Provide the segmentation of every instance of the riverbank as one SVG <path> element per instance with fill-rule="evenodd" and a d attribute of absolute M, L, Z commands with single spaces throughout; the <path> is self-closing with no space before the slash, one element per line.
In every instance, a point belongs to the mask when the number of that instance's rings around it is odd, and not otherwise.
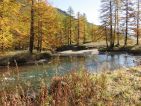
<path fill-rule="evenodd" d="M 2 56 L 0 58 L 0 66 L 6 66 L 11 65 L 9 66 L 14 66 L 19 65 L 17 66 L 26 65 L 32 65 L 36 63 L 36 62 L 40 63 L 42 62 L 46 62 L 52 58 L 50 57 L 59 57 L 57 56 L 62 57 L 77 56 L 82 56 L 82 57 L 90 55 L 98 54 L 98 52 L 99 54 L 98 49 L 91 49 L 89 50 L 80 50 L 76 51 L 70 50 L 65 51 L 57 52 L 53 54 L 49 52 L 36 53 L 30 54 L 26 52 L 20 53 L 16 53 L 8 55 Z"/>
<path fill-rule="evenodd" d="M 106 48 L 105 46 L 99 45 L 97 48 L 93 43 L 89 43 L 84 45 L 78 46 L 66 46 L 68 45 L 59 48 L 57 49 L 56 49 L 55 53 L 47 52 L 49 51 L 45 52 L 39 53 L 36 52 L 31 55 L 26 51 L 15 52 L 11 52 L 6 54 L 0 55 L 0 66 L 15 65 L 16 63 L 14 62 L 17 62 L 18 65 L 31 65 L 36 63 L 34 62 L 44 62 L 48 60 L 52 57 L 57 56 L 61 57 L 78 56 L 84 56 L 105 53 L 127 53 L 135 55 L 141 55 L 141 46 L 129 46 L 125 47 L 121 46 L 112 48 L 114 49 Z"/>
<path fill-rule="evenodd" d="M 62 57 L 69 56 L 83 56 L 93 54 L 97 54 L 99 53 L 97 49 L 92 49 L 95 48 L 91 45 L 83 45 L 77 46 L 73 45 L 69 46 L 67 45 L 62 47 L 55 49 L 57 50 L 53 52 L 55 53 L 48 52 L 50 51 L 45 51 L 41 53 L 35 52 L 33 54 L 29 54 L 28 51 L 19 51 L 11 52 L 1 53 L 0 56 L 0 66 L 5 66 L 9 65 L 14 66 L 17 64 L 18 65 L 31 65 L 36 63 L 34 62 L 45 62 L 51 58 L 51 57 L 58 56 L 64 56 Z"/>
<path fill-rule="evenodd" d="M 91 49 L 87 50 L 82 50 L 76 51 L 70 50 L 59 52 L 58 52 L 52 56 L 58 56 L 62 57 L 69 56 L 85 56 L 92 55 L 96 54 L 94 55 L 98 54 L 99 54 L 99 53 L 98 49 Z"/>
<path fill-rule="evenodd" d="M 24 65 L 31 65 L 36 63 L 34 62 L 46 61 L 51 58 L 51 53 L 49 52 L 36 53 L 30 54 L 27 52 L 23 51 L 21 52 L 16 52 L 18 53 L 14 52 L 13 54 L 11 53 L 4 55 L 0 57 L 0 66 L 6 66 L 11 65 L 9 66 Z"/>
<path fill-rule="evenodd" d="M 141 46 L 135 46 L 137 45 L 133 46 L 129 46 L 123 47 L 125 46 L 114 47 L 113 49 L 105 47 L 101 47 L 97 50 L 99 50 L 99 52 L 103 53 L 107 52 L 118 53 L 127 53 L 135 55 L 141 55 Z"/>
<path fill-rule="evenodd" d="M 35 90 L 29 84 L 19 85 L 15 87 L 16 93 L 8 89 L 8 91 L 4 91 L 0 93 L 0 98 L 2 102 L 2 105 L 6 104 L 6 105 L 14 103 L 16 105 L 24 105 L 22 104 L 29 105 L 51 105 L 56 106 L 54 105 L 63 106 L 83 106 L 81 105 L 90 106 L 98 105 L 107 106 L 129 106 L 133 105 L 140 106 L 141 104 L 141 66 L 137 66 L 139 67 L 135 67 L 127 69 L 122 69 L 114 71 L 108 71 L 108 70 L 103 72 L 92 74 L 91 74 L 84 70 L 77 71 L 73 71 L 64 76 L 61 77 L 57 76 L 53 77 L 50 85 L 48 87 L 48 84 L 44 83 L 44 79 L 41 80 L 40 88 L 38 92 L 40 93 L 37 96 L 37 90 L 33 91 Z"/>

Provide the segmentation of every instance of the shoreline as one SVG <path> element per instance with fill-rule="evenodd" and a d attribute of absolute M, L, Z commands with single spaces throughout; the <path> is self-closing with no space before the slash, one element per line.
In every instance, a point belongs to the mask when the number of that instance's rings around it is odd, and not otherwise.
<path fill-rule="evenodd" d="M 39 63 L 48 61 L 52 56 L 50 55 L 53 55 L 48 52 L 44 52 L 42 53 L 36 53 L 32 54 L 26 53 L 18 53 L 13 55 L 5 56 L 0 57 L 0 67 L 14 66 L 19 65 L 17 66 L 31 65 L 35 64 L 37 61 Z"/>
<path fill-rule="evenodd" d="M 98 51 L 101 53 L 108 53 L 106 52 L 115 53 L 125 53 L 135 55 L 141 55 L 141 48 L 137 46 L 130 46 L 126 47 L 115 47 L 112 49 L 104 47 L 103 48 L 99 48 Z"/>
<path fill-rule="evenodd" d="M 43 62 L 48 62 L 51 58 L 56 57 L 63 57 L 76 56 L 81 57 L 89 55 L 93 55 L 94 54 L 98 55 L 99 53 L 98 49 L 88 49 L 84 50 L 80 50 L 74 51 L 76 50 L 71 50 L 61 51 L 53 54 L 48 52 L 39 53 L 35 53 L 31 55 L 32 54 L 26 53 L 19 53 L 12 55 L 4 56 L 0 57 L 0 68 L 3 67 L 5 67 L 9 65 L 10 66 L 16 66 L 16 64 L 19 66 L 31 65 L 36 64 L 36 62 L 40 64 Z"/>
<path fill-rule="evenodd" d="M 17 63 L 19 67 L 20 66 L 25 66 L 32 65 L 36 64 L 36 62 L 40 64 L 43 62 L 48 62 L 51 58 L 56 57 L 69 57 L 73 56 L 82 57 L 92 55 L 107 54 L 107 53 L 110 54 L 121 54 L 126 53 L 132 55 L 141 55 L 141 51 L 129 49 L 130 48 L 123 48 L 125 49 L 121 48 L 117 49 L 114 48 L 113 50 L 106 48 L 90 48 L 92 49 L 76 50 L 69 50 L 59 51 L 53 54 L 49 52 L 35 53 L 31 55 L 30 54 L 25 52 L 23 53 L 18 53 L 13 55 L 5 56 L 0 57 L 0 68 L 3 67 L 7 67 L 8 65 L 12 66 L 16 66 Z M 15 61 L 16 59 L 16 63 Z"/>

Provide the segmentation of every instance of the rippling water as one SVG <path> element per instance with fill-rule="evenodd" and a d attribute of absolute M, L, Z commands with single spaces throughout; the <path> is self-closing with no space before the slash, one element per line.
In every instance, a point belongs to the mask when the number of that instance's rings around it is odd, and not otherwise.
<path fill-rule="evenodd" d="M 78 56 L 68 57 L 58 57 L 54 58 L 50 61 L 47 63 L 42 63 L 30 66 L 27 66 L 19 67 L 19 69 L 12 67 L 11 67 L 9 71 L 5 73 L 4 77 L 3 74 L 7 69 L 6 68 L 0 69 L 1 70 L 1 74 L 0 81 L 5 82 L 0 86 L 10 86 L 14 85 L 18 83 L 24 83 L 29 81 L 30 82 L 35 85 L 42 79 L 43 79 L 47 82 L 50 82 L 50 79 L 54 76 L 63 75 L 74 70 L 78 71 L 82 69 L 85 69 L 90 72 L 93 73 L 105 70 L 109 70 L 113 71 L 116 69 L 136 66 L 140 64 L 139 62 L 141 58 L 141 56 L 134 56 L 126 54 L 102 54 L 98 55 L 91 55 L 82 57 Z M 20 72 L 19 73 L 16 71 L 20 70 Z M 18 74 L 18 75 L 16 74 L 17 72 Z M 10 76 L 9 74 L 10 72 Z"/>

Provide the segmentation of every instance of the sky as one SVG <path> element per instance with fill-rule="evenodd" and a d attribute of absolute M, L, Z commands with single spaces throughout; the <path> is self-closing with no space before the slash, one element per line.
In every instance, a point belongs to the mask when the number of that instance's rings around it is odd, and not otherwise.
<path fill-rule="evenodd" d="M 99 20 L 100 12 L 100 0 L 48 0 L 50 4 L 54 6 L 63 10 L 67 11 L 68 7 L 70 7 L 70 5 L 73 9 L 76 15 L 77 12 L 85 13 L 87 17 L 87 20 L 92 23 L 99 25 L 100 23 L 100 18 Z"/>

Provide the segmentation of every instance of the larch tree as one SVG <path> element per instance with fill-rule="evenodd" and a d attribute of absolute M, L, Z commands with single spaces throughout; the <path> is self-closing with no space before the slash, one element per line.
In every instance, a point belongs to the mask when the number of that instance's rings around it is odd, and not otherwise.
<path fill-rule="evenodd" d="M 128 33 L 128 29 L 129 17 L 129 11 L 128 13 L 129 9 L 129 4 L 128 0 L 126 0 L 125 3 L 126 9 L 125 7 L 126 14 L 125 21 L 126 25 L 125 34 L 125 39 L 124 46 L 128 45 L 127 44 L 127 39 Z"/>
<path fill-rule="evenodd" d="M 4 0 L 0 1 L 0 47 L 3 52 L 5 49 L 12 48 L 14 39 L 13 40 L 13 36 L 12 29 L 15 24 L 16 24 L 17 16 L 19 12 L 20 8 L 20 4 L 17 1 L 13 0 L 14 1 L 7 0 Z"/>
<path fill-rule="evenodd" d="M 35 3 L 34 2 L 36 1 L 32 0 L 31 1 L 31 15 L 30 19 L 31 17 L 30 24 L 30 36 L 29 47 L 29 51 L 31 55 L 33 53 L 34 45 L 34 34 L 35 36 L 34 29 L 34 22 L 35 24 L 34 19 L 34 14 L 35 16 L 34 11 L 34 5 Z"/>
<path fill-rule="evenodd" d="M 137 0 L 136 4 L 137 2 L 137 6 L 136 19 L 137 24 L 136 27 L 137 25 L 136 30 L 136 35 L 137 39 L 136 44 L 139 45 L 139 41 L 140 29 L 140 2 L 141 4 L 140 0 Z"/>
<path fill-rule="evenodd" d="M 77 33 L 78 31 L 77 38 L 77 44 L 79 47 L 80 37 L 80 12 L 78 12 L 77 15 Z"/>
<path fill-rule="evenodd" d="M 80 12 L 78 12 L 77 17 L 77 44 L 78 46 L 80 42 L 81 42 L 85 43 L 86 41 L 86 26 L 87 28 L 86 21 L 86 15 L 84 14 L 80 14 Z"/>
<path fill-rule="evenodd" d="M 85 35 L 87 35 L 86 31 L 87 33 L 87 23 L 86 25 L 87 21 L 86 14 L 84 13 L 82 17 L 83 19 L 83 43 L 86 43 L 86 40 L 87 36 Z"/>
<path fill-rule="evenodd" d="M 42 48 L 46 49 L 50 49 L 54 51 L 55 48 L 56 50 L 56 47 L 60 46 L 62 41 L 61 42 L 61 38 L 60 40 L 61 36 L 60 32 L 62 29 L 62 25 L 61 27 L 60 22 L 58 14 L 56 9 L 54 8 L 49 4 L 44 3 L 44 5 L 43 3 L 44 7 L 42 11 L 43 12 L 42 15 Z"/>
<path fill-rule="evenodd" d="M 43 14 L 48 11 L 46 11 L 47 6 L 47 2 L 45 2 L 42 0 L 38 0 L 35 5 L 35 24 L 36 28 L 35 26 L 36 30 L 35 28 L 36 32 L 36 35 L 37 43 L 36 47 L 38 52 L 41 52 L 42 50 L 42 46 L 43 34 L 42 32 L 43 28 L 42 30 L 43 24 Z"/>
<path fill-rule="evenodd" d="M 72 45 L 72 28 L 73 24 L 72 26 L 73 22 L 73 15 L 74 13 L 72 8 L 70 6 L 68 9 L 68 13 L 69 17 L 68 15 L 69 21 L 68 25 L 69 27 L 68 41 L 68 45 Z"/>
<path fill-rule="evenodd" d="M 121 4 L 121 0 L 116 0 L 114 1 L 115 9 L 115 26 L 114 30 L 115 28 L 115 33 L 117 36 L 117 44 L 115 45 L 119 46 L 120 44 L 119 40 L 120 40 L 119 36 L 120 38 L 120 16 Z"/>
<path fill-rule="evenodd" d="M 29 13 L 30 15 L 30 10 L 26 11 L 25 11 L 27 8 L 27 6 L 26 6 L 22 3 L 19 4 L 21 5 L 19 13 L 16 15 L 15 21 L 12 22 L 16 23 L 12 25 L 11 31 L 13 35 L 14 38 L 13 43 L 13 49 L 18 50 L 24 50 L 28 48 L 29 46 L 29 35 L 30 29 L 29 31 L 30 27 L 30 17 Z"/>
<path fill-rule="evenodd" d="M 41 2 L 42 4 L 41 0 L 38 0 L 37 7 L 38 11 L 37 9 L 38 13 L 37 11 L 38 15 L 38 41 L 37 45 L 38 43 L 37 47 L 37 51 L 40 52 L 41 52 L 42 48 L 42 12 L 41 14 L 42 10 L 42 7 Z"/>
<path fill-rule="evenodd" d="M 66 16 L 62 18 L 64 19 L 62 21 L 63 31 L 63 40 L 62 38 L 64 45 L 68 45 L 68 40 L 69 42 L 68 38 L 69 34 L 68 28 L 68 24 L 67 19 L 68 21 L 67 16 Z"/>
<path fill-rule="evenodd" d="M 101 0 L 102 5 L 101 6 L 101 18 L 100 16 L 101 20 L 102 24 L 103 24 L 104 28 L 108 29 L 109 31 L 104 30 L 109 34 L 106 34 L 106 39 L 107 37 L 106 41 L 106 45 L 109 39 L 110 46 L 111 50 L 114 46 L 113 31 L 113 1 L 111 0 Z"/>
<path fill-rule="evenodd" d="M 132 26 L 131 23 L 132 25 L 131 21 L 132 23 L 134 11 L 133 7 L 133 3 L 132 2 L 134 1 L 128 0 L 122 0 L 122 29 L 124 29 L 124 33 L 125 37 L 124 42 L 124 46 L 127 46 L 128 35 L 129 36 L 131 31 L 130 31 Z"/>
<path fill-rule="evenodd" d="M 110 13 L 110 17 L 109 15 L 110 19 L 110 48 L 113 48 L 114 47 L 114 43 L 113 30 L 113 11 L 112 0 L 110 0 L 109 3 Z"/>

